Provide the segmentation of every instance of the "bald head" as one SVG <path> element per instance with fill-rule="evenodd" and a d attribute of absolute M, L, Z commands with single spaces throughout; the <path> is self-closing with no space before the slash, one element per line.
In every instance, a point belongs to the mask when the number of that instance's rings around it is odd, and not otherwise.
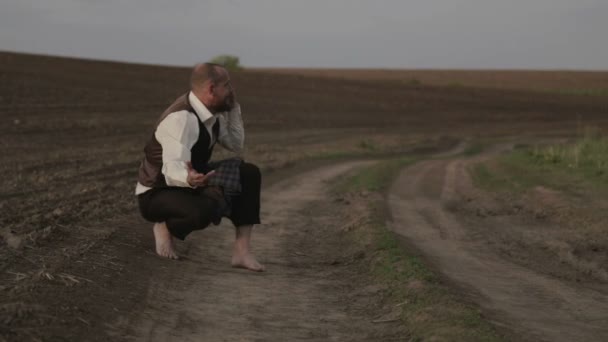
<path fill-rule="evenodd" d="M 235 95 L 231 83 L 230 77 L 227 70 L 221 65 L 210 63 L 202 63 L 196 65 L 192 71 L 191 80 L 191 92 L 213 113 L 225 112 L 231 110 L 235 104 Z"/>
<path fill-rule="evenodd" d="M 227 72 L 224 67 L 218 64 L 210 63 L 200 63 L 194 67 L 191 75 L 190 84 L 192 90 L 196 90 L 200 89 L 204 86 L 207 81 L 209 81 L 213 84 L 216 84 L 223 80 L 227 78 Z"/>

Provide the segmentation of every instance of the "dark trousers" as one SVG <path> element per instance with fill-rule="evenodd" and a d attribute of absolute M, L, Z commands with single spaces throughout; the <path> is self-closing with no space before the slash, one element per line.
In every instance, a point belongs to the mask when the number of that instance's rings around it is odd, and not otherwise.
<path fill-rule="evenodd" d="M 200 190 L 180 187 L 162 187 L 149 190 L 142 194 L 138 195 L 139 209 L 145 220 L 152 222 L 166 222 L 168 229 L 174 237 L 182 240 L 192 231 L 206 228 L 212 221 L 218 210 L 218 205 L 217 201 L 202 194 Z M 260 208 L 261 174 L 259 168 L 254 164 L 242 162 L 240 168 L 241 193 L 231 198 L 231 212 L 228 217 L 233 223 L 235 227 L 260 223 Z"/>

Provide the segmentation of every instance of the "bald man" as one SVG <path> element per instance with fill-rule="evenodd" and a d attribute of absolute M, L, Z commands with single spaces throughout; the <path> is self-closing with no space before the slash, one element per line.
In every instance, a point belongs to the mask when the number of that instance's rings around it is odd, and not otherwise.
<path fill-rule="evenodd" d="M 216 142 L 232 152 L 239 152 L 243 149 L 244 132 L 240 106 L 236 101 L 229 74 L 222 66 L 205 62 L 194 67 L 191 77 L 190 92 L 179 97 L 160 117 L 144 149 L 145 154 L 140 167 L 136 189 L 141 214 L 147 221 L 154 222 L 153 231 L 158 255 L 172 259 L 178 259 L 172 238 L 184 239 L 192 231 L 205 228 L 211 223 L 218 224 L 222 217 L 229 217 L 236 229 L 236 238 L 233 249 L 232 266 L 255 271 L 263 271 L 264 267 L 260 265 L 250 251 L 250 242 L 253 225 L 260 223 L 260 202 L 261 174 L 256 166 L 236 158 L 213 162 L 210 159 Z"/>

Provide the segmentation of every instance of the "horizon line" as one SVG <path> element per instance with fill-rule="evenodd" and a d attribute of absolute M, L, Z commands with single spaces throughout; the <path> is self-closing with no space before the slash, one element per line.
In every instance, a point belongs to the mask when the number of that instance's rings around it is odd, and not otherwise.
<path fill-rule="evenodd" d="M 501 67 L 479 68 L 439 67 L 430 68 L 428 67 L 384 67 L 380 66 L 376 67 L 371 66 L 361 67 L 336 67 L 326 66 L 322 67 L 302 66 L 252 66 L 242 65 L 243 70 L 259 71 L 270 70 L 314 70 L 373 71 L 387 71 L 391 70 L 400 71 L 468 71 L 491 72 L 569 72 L 596 73 L 601 73 L 608 72 L 608 69 L 561 68 L 509 68 Z M 60 54 L 42 53 L 38 52 L 10 50 L 4 50 L 0 49 L 0 53 L 6 54 L 25 55 L 53 58 L 57 58 L 106 63 L 138 65 L 142 66 L 172 68 L 182 69 L 187 68 L 191 68 L 197 63 L 189 64 L 164 64 L 139 61 L 101 58 Z"/>

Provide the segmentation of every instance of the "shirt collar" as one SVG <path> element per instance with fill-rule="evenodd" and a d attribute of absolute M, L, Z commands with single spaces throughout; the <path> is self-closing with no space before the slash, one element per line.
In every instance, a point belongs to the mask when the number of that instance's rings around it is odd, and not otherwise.
<path fill-rule="evenodd" d="M 201 121 L 202 122 L 204 122 L 214 117 L 213 115 L 199 99 L 191 92 L 189 92 L 188 99 L 195 112 Z"/>

